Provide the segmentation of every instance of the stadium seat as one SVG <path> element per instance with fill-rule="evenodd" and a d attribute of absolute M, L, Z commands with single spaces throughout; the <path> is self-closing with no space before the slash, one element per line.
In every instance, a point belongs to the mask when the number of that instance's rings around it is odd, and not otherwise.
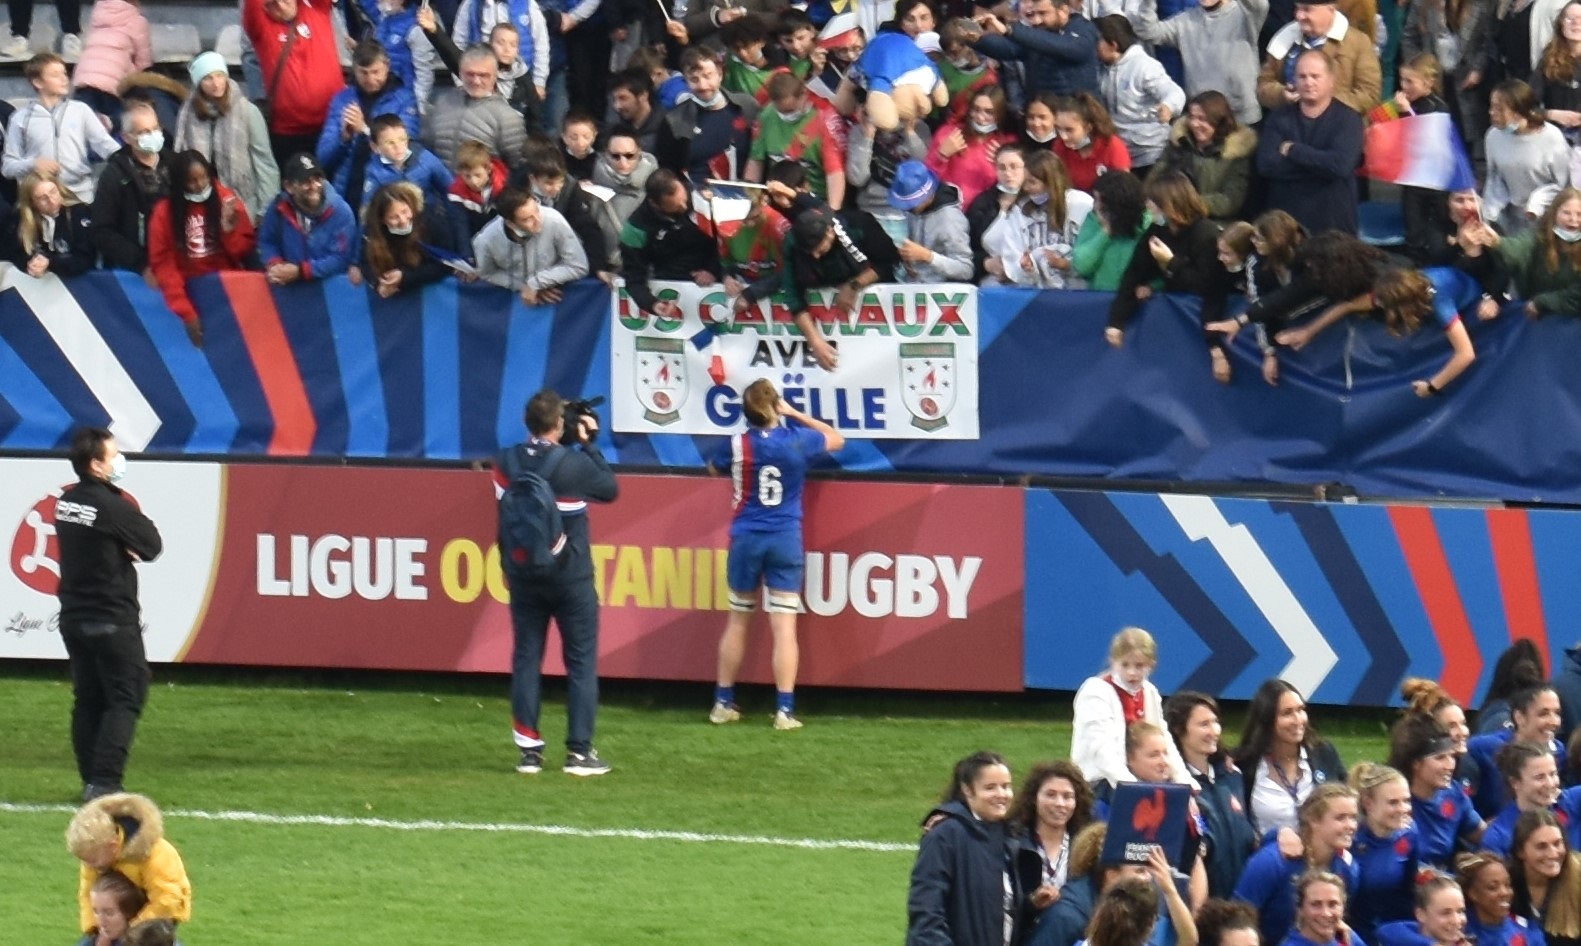
<path fill-rule="evenodd" d="M 1363 242 L 1373 246 L 1385 248 L 1403 246 L 1405 242 L 1405 235 L 1402 205 L 1396 202 L 1367 201 L 1360 204 L 1358 210 L 1360 231 L 1359 235 Z"/>
<path fill-rule="evenodd" d="M 240 24 L 228 24 L 220 29 L 216 37 L 214 48 L 225 60 L 231 67 L 239 67 L 242 62 L 243 32 Z"/>
<path fill-rule="evenodd" d="M 150 23 L 153 60 L 157 63 L 188 63 L 205 49 L 197 26 L 185 23 Z"/>

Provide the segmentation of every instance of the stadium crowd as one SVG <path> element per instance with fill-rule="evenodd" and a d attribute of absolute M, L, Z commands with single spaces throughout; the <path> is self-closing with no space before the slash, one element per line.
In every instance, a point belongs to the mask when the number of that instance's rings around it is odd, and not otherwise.
<path fill-rule="evenodd" d="M 1238 746 L 1223 742 L 1218 702 L 1210 695 L 1183 690 L 1164 700 L 1148 678 L 1159 658 L 1148 632 L 1130 627 L 1113 638 L 1108 671 L 1087 680 L 1075 696 L 1071 760 L 1034 764 L 1017 788 L 1005 758 L 979 751 L 957 763 L 940 803 L 927 816 L 908 898 L 908 944 L 1023 944 L 1035 946 L 1522 946 L 1581 943 L 1581 727 L 1581 648 L 1569 650 L 1552 683 L 1545 679 L 1542 657 L 1530 640 L 1519 641 L 1500 657 L 1473 732 L 1464 710 L 1435 681 L 1413 678 L 1402 683 L 1404 710 L 1389 732 L 1388 760 L 1343 766 L 1339 753 L 1312 726 L 1302 694 L 1280 678 L 1262 683 L 1249 704 Z M 1129 845 L 1108 846 L 1110 803 L 1123 783 L 1177 784 L 1190 788 L 1183 843 L 1173 852 L 1154 845 L 1145 864 L 1123 859 Z M 1149 797 L 1112 829 L 1146 839 L 1163 812 L 1143 810 Z"/>
<path fill-rule="evenodd" d="M 1280 356 L 1347 314 L 1377 312 L 1397 334 L 1434 322 L 1446 332 L 1454 356 L 1414 389 L 1433 396 L 1476 358 L 1462 318 L 1493 319 L 1512 298 L 1530 315 L 1581 311 L 1581 192 L 1569 186 L 1581 133 L 1581 1 L 1421 0 L 1404 7 L 1368 0 L 1026 0 L 787 5 L 776 0 L 462 0 L 458 7 L 407 0 L 241 0 L 248 80 L 236 82 L 220 54 L 204 52 L 177 78 L 152 70 L 147 21 L 128 0 L 99 0 L 86 30 L 62 47 L 77 63 L 43 52 L 25 65 L 36 96 L 9 114 L 0 173 L 17 187 L 3 255 L 31 275 L 74 275 L 96 266 L 143 272 L 201 344 L 202 326 L 184 283 L 199 274 L 252 268 L 277 285 L 347 274 L 385 299 L 443 279 L 481 280 L 517 291 L 528 305 L 555 303 L 568 283 L 587 276 L 624 283 L 638 305 L 662 312 L 650 279 L 723 284 L 743 307 L 778 293 L 815 338 L 806 290 L 835 287 L 837 310 L 873 281 L 951 281 L 1115 292 L 1105 339 L 1119 347 L 1142 302 L 1159 290 L 1202 296 L 1204 350 L 1215 378 L 1230 380 L 1226 344 L 1247 324 L 1258 329 L 1267 381 L 1277 382 Z M 1400 157 L 1365 153 L 1368 125 L 1446 112 L 1457 137 L 1485 166 L 1481 186 L 1448 191 L 1402 188 L 1403 230 L 1390 257 L 1360 240 L 1358 167 Z M 716 226 L 705 211 L 714 179 L 760 183 L 745 218 Z M 818 361 L 835 367 L 833 347 L 812 342 Z M 1252 306 L 1227 319 L 1234 296 Z"/>

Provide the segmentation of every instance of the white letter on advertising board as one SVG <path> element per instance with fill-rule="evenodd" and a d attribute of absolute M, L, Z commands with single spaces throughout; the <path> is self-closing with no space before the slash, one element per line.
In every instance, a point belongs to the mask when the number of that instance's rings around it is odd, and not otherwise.
<path fill-rule="evenodd" d="M 872 578 L 874 570 L 888 570 L 894 563 L 889 556 L 879 552 L 869 552 L 858 556 L 851 568 L 850 581 L 851 606 L 864 617 L 877 618 L 889 615 L 893 610 L 893 581 L 887 578 Z"/>
<path fill-rule="evenodd" d="M 275 537 L 271 534 L 258 534 L 256 538 L 256 591 L 259 596 L 290 596 L 290 587 L 287 581 L 276 576 L 276 550 Z"/>
<path fill-rule="evenodd" d="M 937 569 L 929 558 L 925 556 L 901 554 L 896 558 L 894 610 L 897 617 L 916 618 L 931 616 L 937 609 L 940 597 L 932 584 L 937 576 Z"/>
<path fill-rule="evenodd" d="M 968 615 L 968 596 L 982 565 L 982 557 L 970 556 L 963 558 L 958 570 L 953 559 L 947 556 L 936 556 L 940 574 L 946 592 L 947 616 L 952 619 L 965 619 Z"/>
<path fill-rule="evenodd" d="M 839 613 L 846 607 L 849 558 L 846 553 L 837 552 L 828 554 L 810 552 L 805 555 L 805 581 L 804 602 L 809 611 L 820 616 L 828 617 Z"/>
<path fill-rule="evenodd" d="M 427 589 L 418 581 L 425 575 L 425 565 L 416 558 L 426 552 L 427 540 L 419 538 L 397 538 L 395 542 L 395 562 L 396 582 L 395 597 L 399 600 L 427 600 Z"/>
<path fill-rule="evenodd" d="M 331 599 L 345 598 L 351 592 L 350 569 L 349 562 L 343 559 L 330 559 L 331 554 L 346 552 L 350 547 L 350 542 L 343 536 L 331 534 L 319 538 L 313 545 L 310 561 L 310 573 L 313 586 L 319 595 Z"/>

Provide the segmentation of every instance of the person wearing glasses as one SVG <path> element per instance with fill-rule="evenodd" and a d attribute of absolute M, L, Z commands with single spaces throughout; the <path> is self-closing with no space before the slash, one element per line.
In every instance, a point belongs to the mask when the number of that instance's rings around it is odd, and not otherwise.
<path fill-rule="evenodd" d="M 644 189 L 649 176 L 659 168 L 656 159 L 640 147 L 638 132 L 629 125 L 621 124 L 610 131 L 604 149 L 597 157 L 593 171 L 593 183 L 610 189 L 614 192 L 608 203 L 617 220 L 625 222 L 645 198 Z"/>

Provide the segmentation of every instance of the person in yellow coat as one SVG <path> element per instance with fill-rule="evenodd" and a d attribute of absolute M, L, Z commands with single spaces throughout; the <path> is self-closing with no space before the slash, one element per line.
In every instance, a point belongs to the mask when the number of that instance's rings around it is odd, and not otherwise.
<path fill-rule="evenodd" d="M 180 854 L 165 837 L 162 814 L 153 801 L 139 794 L 118 793 L 102 796 L 84 805 L 73 817 L 66 831 L 67 849 L 81 862 L 79 886 L 80 925 L 84 933 L 96 926 L 90 899 L 91 888 L 103 873 L 113 870 L 122 873 L 145 893 L 148 902 L 133 919 L 133 924 L 162 917 L 179 923 L 191 920 L 192 887 Z"/>

